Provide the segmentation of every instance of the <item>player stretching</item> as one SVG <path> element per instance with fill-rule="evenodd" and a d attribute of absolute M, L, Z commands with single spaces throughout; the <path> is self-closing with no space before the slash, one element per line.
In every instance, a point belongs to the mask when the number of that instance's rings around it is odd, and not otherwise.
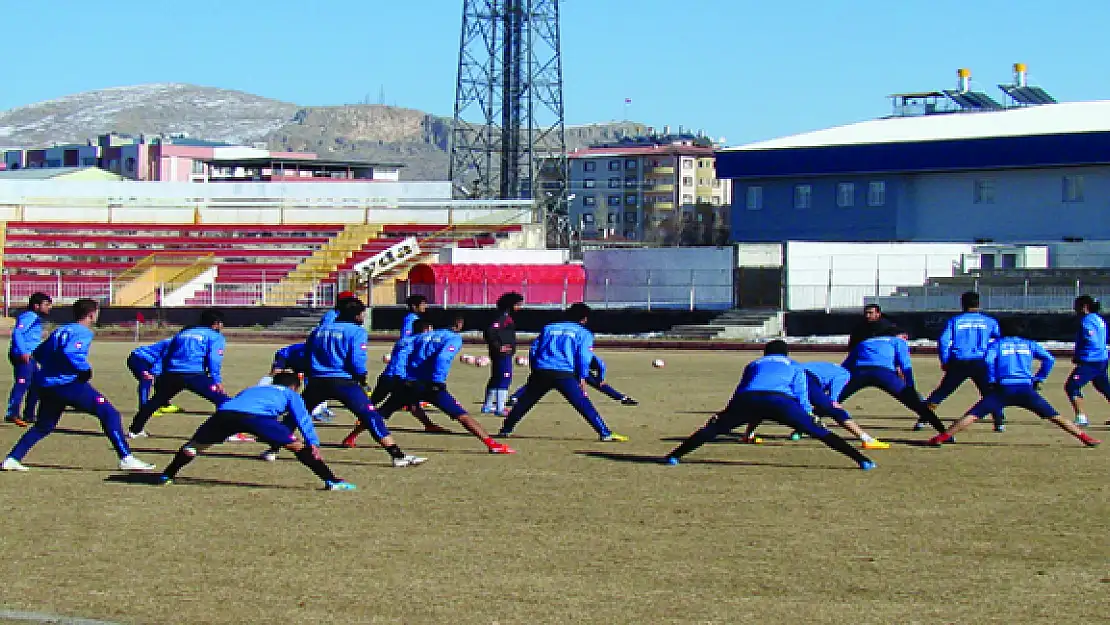
<path fill-rule="evenodd" d="M 93 373 L 87 357 L 94 335 L 91 329 L 97 318 L 99 310 L 97 302 L 90 299 L 78 299 L 72 306 L 75 321 L 58 328 L 35 350 L 34 356 L 39 366 L 34 383 L 39 393 L 39 407 L 36 421 L 21 437 L 0 466 L 4 471 L 27 471 L 22 461 L 31 448 L 54 431 L 65 408 L 70 407 L 98 418 L 105 434 L 120 458 L 119 469 L 129 471 L 144 471 L 154 469 L 153 465 L 141 461 L 131 454 L 122 427 L 120 415 L 110 402 L 89 383 Z"/>
<path fill-rule="evenodd" d="M 938 341 L 938 354 L 944 375 L 939 384 L 926 401 L 933 411 L 969 378 L 974 384 L 982 397 L 988 392 L 987 368 L 984 359 L 989 344 L 1000 336 L 998 322 L 993 318 L 980 312 L 980 295 L 974 292 L 965 292 L 961 297 L 961 306 L 963 313 L 949 319 Z M 1004 414 L 1000 411 L 993 414 L 994 432 L 1003 432 L 1005 428 Z M 919 421 L 913 429 L 920 430 L 924 424 Z"/>
<path fill-rule="evenodd" d="M 920 396 L 915 386 L 908 345 L 899 329 L 893 327 L 882 331 L 880 335 L 864 340 L 853 349 L 843 365 L 851 374 L 849 382 L 841 393 L 838 401 L 842 404 L 858 391 L 869 388 L 881 389 L 918 415 L 919 420 L 929 424 L 939 432 L 944 433 L 943 424 Z"/>
<path fill-rule="evenodd" d="M 423 320 L 419 320 L 414 323 L 413 333 L 396 341 L 392 349 L 389 363 L 379 376 L 370 397 L 370 403 L 378 407 L 392 394 L 400 391 L 404 381 L 404 374 L 408 360 L 417 337 L 432 330 L 432 323 Z M 432 422 L 417 401 L 406 408 L 424 427 L 426 433 L 450 433 L 447 429 Z M 357 447 L 356 439 L 366 429 L 359 421 L 350 433 L 342 441 L 341 446 L 347 448 Z"/>
<path fill-rule="evenodd" d="M 486 386 L 486 397 L 481 412 L 487 414 L 506 415 L 506 406 L 512 381 L 513 361 L 516 350 L 516 325 L 511 315 L 522 308 L 523 297 L 514 291 L 500 295 L 496 303 L 498 316 L 484 332 L 484 338 L 487 345 L 491 366 L 490 378 Z"/>
<path fill-rule="evenodd" d="M 156 380 L 161 373 L 165 351 L 173 339 L 165 339 L 154 344 L 137 347 L 130 353 L 126 362 L 126 366 L 138 383 L 137 391 L 138 399 L 138 405 L 140 409 L 147 404 Z M 173 404 L 159 407 L 155 411 L 155 415 L 178 413 L 182 410 Z"/>
<path fill-rule="evenodd" d="M 259 380 L 258 385 L 265 385 L 271 384 L 275 375 L 284 372 L 290 372 L 298 374 L 302 379 L 308 370 L 308 359 L 304 342 L 284 346 L 275 351 L 270 373 Z M 322 403 L 314 407 L 311 413 L 313 420 L 323 423 L 329 423 L 335 418 L 326 401 Z M 334 320 L 326 322 L 332 323 Z"/>
<path fill-rule="evenodd" d="M 1065 388 L 1075 414 L 1075 426 L 1089 426 L 1089 420 L 1084 409 L 1084 398 L 1081 389 L 1088 383 L 1092 383 L 1097 391 L 1110 401 L 1110 381 L 1107 374 L 1108 367 L 1107 326 L 1100 314 L 1100 303 L 1087 294 L 1076 298 L 1074 302 L 1074 312 L 1082 319 L 1075 340 L 1073 362 L 1076 366 L 1069 375 Z"/>
<path fill-rule="evenodd" d="M 217 407 L 229 398 L 222 385 L 221 370 L 226 342 L 220 331 L 223 327 L 223 314 L 214 308 L 202 311 L 197 325 L 183 330 L 173 337 L 165 352 L 163 370 L 156 383 L 154 396 L 135 414 L 127 435 L 131 438 L 147 437 L 145 427 L 157 408 L 170 403 L 173 398 L 183 390 L 187 390 L 209 401 Z M 246 437 L 239 438 L 244 441 L 252 440 Z"/>
<path fill-rule="evenodd" d="M 9 360 L 13 368 L 13 384 L 10 394 L 5 420 L 24 428 L 34 421 L 35 408 L 38 400 L 37 393 L 32 384 L 36 366 L 32 354 L 42 341 L 43 319 L 52 309 L 52 299 L 44 293 L 36 292 L 30 296 L 27 310 L 17 317 L 12 331 L 9 352 Z M 22 417 L 20 415 L 21 404 L 23 404 Z"/>
<path fill-rule="evenodd" d="M 428 402 L 459 423 L 468 431 L 485 444 L 490 454 L 512 454 L 516 452 L 506 445 L 493 440 L 484 429 L 447 390 L 447 380 L 451 367 L 463 344 L 460 332 L 463 326 L 463 318 L 459 316 L 454 318 L 450 328 L 424 332 L 417 334 L 406 363 L 400 371 L 406 382 L 390 396 L 381 407 L 381 416 L 386 419 L 403 406 L 411 406 L 423 402 Z"/>
<path fill-rule="evenodd" d="M 408 312 L 403 318 L 400 336 L 402 338 L 414 334 L 414 325 L 427 310 L 427 298 L 422 295 L 410 295 L 406 300 Z"/>
<path fill-rule="evenodd" d="M 855 461 L 862 470 L 869 470 L 875 467 L 875 463 L 855 449 L 846 441 L 815 422 L 810 415 L 812 407 L 809 403 L 809 388 L 806 374 L 800 365 L 789 358 L 787 344 L 779 339 L 766 344 L 763 357 L 753 361 L 746 366 L 742 377 L 728 405 L 664 458 L 665 464 L 678 465 L 681 458 L 722 434 L 757 420 L 768 419 L 806 433 Z"/>
<path fill-rule="evenodd" d="M 529 359 L 532 370 L 525 386 L 525 390 L 506 418 L 498 436 L 511 436 L 516 426 L 544 395 L 551 390 L 557 390 L 587 421 L 603 442 L 623 442 L 629 439 L 610 430 L 586 394 L 586 382 L 593 357 L 594 335 L 585 327 L 590 311 L 589 306 L 583 303 L 575 303 L 566 310 L 566 320 L 546 325 L 531 346 Z"/>
<path fill-rule="evenodd" d="M 283 372 L 275 375 L 272 384 L 256 386 L 246 389 L 227 401 L 208 419 L 204 422 L 181 448 L 159 478 L 159 484 L 170 484 L 181 469 L 194 460 L 197 454 L 239 432 L 247 432 L 272 445 L 286 448 L 294 453 L 296 458 L 323 481 L 326 490 L 355 490 L 355 486 L 335 476 L 319 454 L 320 443 L 303 400 L 297 391 L 301 383 L 296 373 Z M 304 438 L 303 443 L 295 438 L 291 429 L 279 420 L 285 415 L 291 417 Z"/>
<path fill-rule="evenodd" d="M 928 442 L 936 446 L 949 441 L 954 434 L 964 429 L 987 414 L 1007 406 L 1016 406 L 1024 408 L 1053 423 L 1090 447 L 1097 446 L 1101 441 L 1092 438 L 1078 427 L 1062 418 L 1037 390 L 1039 386 L 1048 376 L 1054 364 L 1054 357 L 1038 343 L 1021 337 L 1024 332 L 1024 325 L 1019 319 L 1009 319 L 1002 322 L 1002 338 L 989 346 L 986 357 L 989 379 L 992 386 L 986 395 L 968 411 L 962 419 L 952 425 L 946 433 L 935 436 Z M 1041 362 L 1039 370 L 1034 376 L 1032 372 L 1032 362 L 1035 358 Z"/>
<path fill-rule="evenodd" d="M 609 384 L 606 380 L 606 366 L 603 360 L 594 354 L 586 381 L 587 385 L 598 390 L 607 396 L 627 406 L 636 406 L 640 403 L 632 397 L 622 393 Z M 528 387 L 524 385 L 517 389 L 509 399 L 509 406 L 515 405 Z"/>
<path fill-rule="evenodd" d="M 320 320 L 318 325 L 327 325 L 334 322 L 337 318 L 342 304 L 345 300 L 358 299 L 352 291 L 343 291 L 337 294 L 336 303 L 334 307 L 326 311 Z"/>

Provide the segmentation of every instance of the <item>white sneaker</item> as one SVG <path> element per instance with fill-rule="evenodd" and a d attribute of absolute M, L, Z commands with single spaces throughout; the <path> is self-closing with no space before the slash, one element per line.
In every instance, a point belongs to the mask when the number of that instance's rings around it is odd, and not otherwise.
<path fill-rule="evenodd" d="M 120 460 L 119 466 L 120 470 L 129 471 L 148 471 L 156 469 L 155 465 L 144 462 L 140 460 L 132 455 L 128 455 Z"/>
<path fill-rule="evenodd" d="M 392 461 L 394 467 L 402 468 L 400 467 L 418 466 L 427 461 L 427 458 L 409 455 L 402 458 L 394 458 Z"/>
<path fill-rule="evenodd" d="M 30 470 L 25 466 L 23 465 L 17 460 L 8 456 L 0 466 L 0 470 L 5 471 L 15 471 L 24 472 Z"/>
<path fill-rule="evenodd" d="M 278 459 L 278 454 L 276 451 L 269 450 L 262 452 L 259 456 L 261 460 L 268 462 L 274 462 Z"/>
<path fill-rule="evenodd" d="M 241 433 L 240 433 L 227 437 L 226 442 L 233 443 L 252 443 L 257 442 L 256 438 L 247 434 Z"/>
<path fill-rule="evenodd" d="M 1078 426 L 1084 427 L 1089 426 L 1089 421 L 1086 415 L 1080 414 L 1075 417 L 1074 424 Z"/>
<path fill-rule="evenodd" d="M 149 434 L 144 430 L 136 433 L 130 431 L 126 431 L 126 435 L 128 439 L 148 438 Z"/>

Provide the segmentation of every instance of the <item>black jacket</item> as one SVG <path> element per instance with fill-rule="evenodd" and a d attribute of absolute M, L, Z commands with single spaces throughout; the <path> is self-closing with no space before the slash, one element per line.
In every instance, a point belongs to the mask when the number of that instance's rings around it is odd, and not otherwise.
<path fill-rule="evenodd" d="M 514 354 L 516 350 L 515 322 L 509 313 L 505 312 L 500 315 L 484 332 L 484 339 L 488 347 L 490 358 L 502 355 L 502 347 L 507 345 L 512 348 L 509 354 Z"/>

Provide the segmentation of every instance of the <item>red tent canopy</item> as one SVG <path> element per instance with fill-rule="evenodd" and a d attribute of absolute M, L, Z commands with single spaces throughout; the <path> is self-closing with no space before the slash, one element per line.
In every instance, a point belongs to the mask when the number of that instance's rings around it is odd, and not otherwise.
<path fill-rule="evenodd" d="M 470 265 L 418 264 L 410 270 L 408 277 L 412 293 L 425 295 L 431 304 L 492 305 L 501 294 L 512 291 L 523 294 L 526 303 L 537 304 L 558 304 L 563 305 L 583 300 L 585 290 L 585 271 L 581 265 L 499 265 L 480 264 Z"/>

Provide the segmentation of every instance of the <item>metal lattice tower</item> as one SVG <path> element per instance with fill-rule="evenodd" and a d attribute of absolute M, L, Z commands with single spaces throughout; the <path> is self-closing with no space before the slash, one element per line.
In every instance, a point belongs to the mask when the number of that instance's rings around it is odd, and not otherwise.
<path fill-rule="evenodd" d="M 464 0 L 449 176 L 458 192 L 468 197 L 490 199 L 535 199 L 538 208 L 557 232 L 565 229 L 567 173 L 559 20 L 559 0 Z"/>

